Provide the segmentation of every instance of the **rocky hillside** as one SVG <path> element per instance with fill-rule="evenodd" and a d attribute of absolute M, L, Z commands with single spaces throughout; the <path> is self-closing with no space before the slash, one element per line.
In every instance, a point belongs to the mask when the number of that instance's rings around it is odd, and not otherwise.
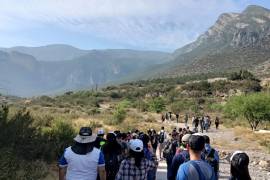
<path fill-rule="evenodd" d="M 170 62 L 168 64 L 158 67 L 156 72 L 152 72 L 156 76 L 160 74 L 169 76 L 189 74 L 195 74 L 209 72 L 218 72 L 228 70 L 243 68 L 250 68 L 266 61 L 270 58 L 270 10 L 259 6 L 251 5 L 246 8 L 242 13 L 226 13 L 221 15 L 213 26 L 211 27 L 194 42 L 176 50 L 173 54 L 174 61 Z"/>

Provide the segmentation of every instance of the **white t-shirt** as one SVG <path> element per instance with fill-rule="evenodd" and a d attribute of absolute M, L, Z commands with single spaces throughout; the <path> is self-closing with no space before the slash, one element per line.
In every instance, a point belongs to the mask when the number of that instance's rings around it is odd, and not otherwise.
<path fill-rule="evenodd" d="M 72 151 L 71 147 L 68 147 L 59 161 L 59 166 L 62 167 L 67 167 L 66 180 L 95 180 L 97 177 L 97 172 L 98 166 L 105 166 L 104 156 L 102 152 L 99 149 L 95 148 L 91 152 L 84 155 L 77 154 Z"/>

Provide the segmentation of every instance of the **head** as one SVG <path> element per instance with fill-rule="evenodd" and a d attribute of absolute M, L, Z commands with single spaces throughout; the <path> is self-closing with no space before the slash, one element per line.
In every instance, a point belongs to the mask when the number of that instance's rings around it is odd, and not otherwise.
<path fill-rule="evenodd" d="M 247 154 L 243 152 L 239 151 L 237 151 L 232 155 L 231 160 L 231 175 L 234 179 L 245 180 L 249 180 L 251 179 L 249 173 L 248 167 L 249 163 L 249 158 Z"/>
<path fill-rule="evenodd" d="M 92 129 L 89 127 L 82 127 L 80 130 L 79 134 L 74 138 L 75 143 L 71 148 L 74 153 L 84 155 L 82 154 L 86 154 L 92 151 L 94 147 L 95 141 L 97 136 L 96 135 L 92 133 Z"/>
<path fill-rule="evenodd" d="M 116 143 L 117 142 L 116 135 L 115 133 L 108 133 L 106 137 L 108 143 Z"/>
<path fill-rule="evenodd" d="M 191 134 L 186 134 L 181 138 L 182 144 L 185 148 L 187 147 L 189 142 L 189 138 L 191 137 Z"/>
<path fill-rule="evenodd" d="M 203 136 L 205 140 L 206 145 L 207 144 L 210 144 L 210 140 L 209 136 L 205 135 Z"/>
<path fill-rule="evenodd" d="M 180 134 L 182 132 L 182 128 L 180 128 L 178 130 Z"/>
<path fill-rule="evenodd" d="M 129 150 L 130 148 L 129 153 L 130 157 L 135 159 L 135 165 L 138 167 L 140 167 L 141 163 L 141 161 L 144 157 L 143 146 L 143 142 L 139 139 L 132 139 L 134 140 L 130 140 L 129 145 Z"/>
<path fill-rule="evenodd" d="M 205 144 L 205 140 L 203 136 L 197 135 L 191 135 L 188 142 L 188 149 L 191 155 L 192 154 L 198 155 L 200 156 L 202 151 L 203 151 Z"/>
<path fill-rule="evenodd" d="M 165 130 L 164 125 L 163 127 L 162 125 L 161 130 Z"/>
<path fill-rule="evenodd" d="M 139 139 L 143 142 L 143 146 L 146 147 L 148 147 L 148 144 L 150 140 L 149 136 L 147 134 L 143 134 L 141 135 L 140 135 Z"/>
<path fill-rule="evenodd" d="M 97 133 L 98 138 L 99 137 L 102 137 L 103 139 L 105 132 L 104 134 L 104 130 L 103 129 L 99 129 Z"/>

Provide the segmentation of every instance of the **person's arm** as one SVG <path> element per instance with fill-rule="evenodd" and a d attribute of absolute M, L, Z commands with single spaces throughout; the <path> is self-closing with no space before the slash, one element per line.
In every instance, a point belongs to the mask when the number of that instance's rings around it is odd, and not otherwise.
<path fill-rule="evenodd" d="M 65 177 L 68 164 L 66 160 L 65 155 L 66 149 L 65 151 L 61 157 L 58 162 L 59 170 L 59 180 L 65 180 Z"/>
<path fill-rule="evenodd" d="M 100 151 L 98 163 L 98 171 L 100 178 L 100 180 L 106 180 L 106 176 L 105 163 L 104 154 Z"/>
<path fill-rule="evenodd" d="M 64 167 L 59 167 L 59 180 L 65 180 L 66 170 L 68 168 Z"/>
<path fill-rule="evenodd" d="M 106 180 L 106 173 L 105 166 L 98 166 L 98 172 L 100 179 L 101 180 Z"/>

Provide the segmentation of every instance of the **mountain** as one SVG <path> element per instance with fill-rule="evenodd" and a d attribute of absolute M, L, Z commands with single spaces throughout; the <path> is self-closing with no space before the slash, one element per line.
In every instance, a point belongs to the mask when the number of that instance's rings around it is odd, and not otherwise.
<path fill-rule="evenodd" d="M 1 50 L 6 52 L 10 52 L 14 51 L 23 53 L 28 54 L 34 56 L 37 60 L 42 61 L 58 61 L 71 60 L 75 58 L 79 57 L 88 53 L 88 51 L 86 50 L 82 50 L 69 45 L 61 44 L 54 44 L 50 45 L 37 47 L 28 47 L 20 46 L 9 48 L 2 48 Z"/>
<path fill-rule="evenodd" d="M 160 64 L 168 61 L 169 54 L 161 52 L 151 51 L 119 50 L 83 50 L 75 49 L 69 46 L 62 46 L 61 51 L 58 51 L 60 46 L 56 46 L 51 46 L 45 46 L 45 50 L 40 47 L 37 48 L 37 53 L 35 48 L 20 47 L 20 48 L 3 49 L 0 52 L 0 92 L 6 93 L 19 96 L 30 96 L 55 93 L 64 91 L 82 89 L 94 87 L 98 84 L 99 86 L 116 81 L 129 75 L 138 73 L 153 65 Z M 74 58 L 67 60 L 66 51 L 62 51 L 68 47 L 71 51 L 84 52 L 80 55 L 77 54 Z M 53 60 L 53 54 L 46 56 L 46 50 L 49 54 L 48 48 L 51 54 L 53 51 L 57 58 L 62 58 L 64 59 Z M 44 56 L 50 59 L 49 61 L 43 61 Z M 44 52 L 42 53 L 37 56 L 38 52 Z"/>
<path fill-rule="evenodd" d="M 166 64 L 159 66 L 151 72 L 151 76 L 176 76 L 183 75 L 225 71 L 242 68 L 252 68 L 257 65 L 266 61 L 270 58 L 270 10 L 259 6 L 251 5 L 246 8 L 242 13 L 226 13 L 221 15 L 213 26 L 208 29 L 205 33 L 198 37 L 196 41 L 177 50 L 172 54 L 173 60 Z"/>

